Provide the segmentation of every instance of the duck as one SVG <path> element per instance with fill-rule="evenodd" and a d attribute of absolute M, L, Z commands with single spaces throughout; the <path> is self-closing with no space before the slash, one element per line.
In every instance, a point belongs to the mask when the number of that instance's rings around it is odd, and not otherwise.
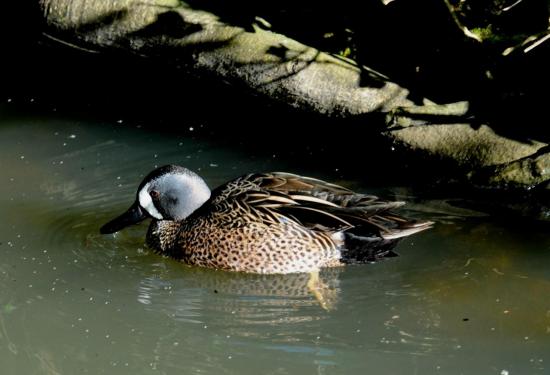
<path fill-rule="evenodd" d="M 187 168 L 176 165 L 165 165 L 150 172 L 138 186 L 135 201 L 126 212 L 100 227 L 101 234 L 112 234 L 148 218 L 152 219 L 146 235 L 146 243 L 153 251 L 187 264 L 223 270 L 260 274 L 314 273 L 325 267 L 339 267 L 349 264 L 374 262 L 382 258 L 395 256 L 393 249 L 401 239 L 432 227 L 434 223 L 426 220 L 411 219 L 393 212 L 406 202 L 383 200 L 373 195 L 357 193 L 347 188 L 318 179 L 285 172 L 251 173 L 234 179 L 212 190 L 199 175 Z"/>

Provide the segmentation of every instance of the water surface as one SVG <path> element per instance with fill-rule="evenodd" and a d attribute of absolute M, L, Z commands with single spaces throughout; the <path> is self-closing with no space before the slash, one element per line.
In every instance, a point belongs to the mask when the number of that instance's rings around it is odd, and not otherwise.
<path fill-rule="evenodd" d="M 139 180 L 154 167 L 176 162 L 200 173 L 212 188 L 231 178 L 251 171 L 280 170 L 326 177 L 327 170 L 301 166 L 297 160 L 274 157 L 269 152 L 259 155 L 196 135 L 192 125 L 179 135 L 157 132 L 128 121 L 88 122 L 49 116 L 32 117 L 20 115 L 0 117 L 0 254 L 0 360 L 3 374 L 477 374 L 548 374 L 550 370 L 550 244 L 547 225 L 535 225 L 454 208 L 442 201 L 416 199 L 409 190 L 397 187 L 383 190 L 352 180 L 336 181 L 363 192 L 375 192 L 413 201 L 414 215 L 438 221 L 434 229 L 401 241 L 396 251 L 402 256 L 377 263 L 323 271 L 324 293 L 331 309 L 323 309 L 306 288 L 308 275 L 262 276 L 236 274 L 185 266 L 152 253 L 143 243 L 147 222 L 107 237 L 98 234 L 98 227 L 131 205 Z"/>

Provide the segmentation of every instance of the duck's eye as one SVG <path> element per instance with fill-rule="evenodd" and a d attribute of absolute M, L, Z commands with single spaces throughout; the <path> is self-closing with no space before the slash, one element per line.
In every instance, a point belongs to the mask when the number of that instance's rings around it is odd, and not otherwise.
<path fill-rule="evenodd" d="M 159 191 L 153 190 L 149 192 L 150 196 L 154 199 L 158 199 L 160 195 Z"/>

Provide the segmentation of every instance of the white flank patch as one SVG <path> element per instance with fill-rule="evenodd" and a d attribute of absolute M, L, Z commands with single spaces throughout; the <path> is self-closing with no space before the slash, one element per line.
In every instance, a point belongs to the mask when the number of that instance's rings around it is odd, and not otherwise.
<path fill-rule="evenodd" d="M 342 245 L 344 242 L 345 237 L 343 231 L 339 231 L 331 234 L 331 237 L 334 242 L 338 245 Z"/>
<path fill-rule="evenodd" d="M 162 220 L 163 218 L 159 211 L 155 207 L 151 197 L 148 192 L 149 183 L 146 183 L 139 193 L 138 196 L 140 206 L 146 210 L 151 216 L 159 220 Z"/>

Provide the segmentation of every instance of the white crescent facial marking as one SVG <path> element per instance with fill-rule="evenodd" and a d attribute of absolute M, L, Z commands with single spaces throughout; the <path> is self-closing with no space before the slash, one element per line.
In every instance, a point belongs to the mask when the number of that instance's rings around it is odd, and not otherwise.
<path fill-rule="evenodd" d="M 155 207 L 151 197 L 149 194 L 148 189 L 150 183 L 146 183 L 140 191 L 138 195 L 139 204 L 143 208 L 154 218 L 159 220 L 163 220 L 163 218 L 159 211 Z"/>

